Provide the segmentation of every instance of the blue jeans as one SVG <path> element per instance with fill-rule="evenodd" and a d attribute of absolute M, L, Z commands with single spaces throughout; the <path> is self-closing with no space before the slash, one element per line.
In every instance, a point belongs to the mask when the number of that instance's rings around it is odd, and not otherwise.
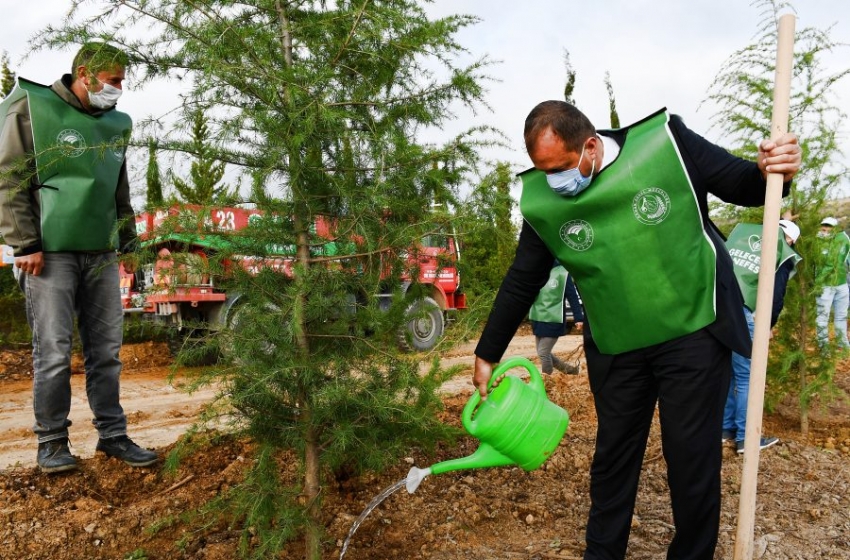
<path fill-rule="evenodd" d="M 732 377 L 724 411 L 723 426 L 724 431 L 734 432 L 736 441 L 744 442 L 745 434 L 751 363 L 751 359 L 732 352 Z M 745 307 L 744 311 L 751 339 L 754 335 L 754 317 L 751 311 Z"/>
<path fill-rule="evenodd" d="M 829 341 L 829 334 L 828 330 L 830 310 L 833 314 L 834 330 L 838 344 L 844 349 L 849 348 L 847 329 L 848 303 L 850 305 L 850 292 L 846 283 L 838 286 L 825 286 L 821 294 L 816 298 L 817 312 L 816 322 L 818 342 L 821 347 L 825 347 Z"/>
<path fill-rule="evenodd" d="M 40 275 L 34 276 L 14 269 L 17 280 L 26 297 L 26 313 L 32 332 L 34 378 L 33 382 L 34 430 L 40 443 L 67 437 L 71 402 L 71 357 L 74 323 L 76 319 L 84 354 L 87 398 L 94 416 L 93 423 L 102 438 L 126 435 L 126 417 L 119 401 L 119 379 L 122 365 L 119 356 L 123 333 L 123 320 L 120 296 L 117 258 L 114 253 L 88 254 L 63 252 L 59 253 L 44 253 L 44 267 Z"/>

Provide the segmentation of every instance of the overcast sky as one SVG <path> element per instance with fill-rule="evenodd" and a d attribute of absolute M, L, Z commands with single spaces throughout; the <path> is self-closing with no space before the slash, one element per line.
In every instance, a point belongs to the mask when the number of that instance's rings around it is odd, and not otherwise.
<path fill-rule="evenodd" d="M 566 49 L 578 78 L 574 95 L 576 103 L 600 129 L 609 126 L 604 74 L 609 71 L 622 125 L 629 124 L 664 106 L 683 117 L 690 128 L 722 144 L 718 131 L 709 130 L 712 107 L 699 107 L 723 62 L 737 50 L 751 43 L 758 31 L 760 12 L 747 0 L 609 0 L 602 2 L 580 2 L 569 0 L 527 0 L 516 2 L 493 0 L 438 0 L 427 8 L 434 16 L 460 12 L 477 16 L 482 22 L 463 31 L 458 39 L 477 58 L 485 54 L 500 62 L 489 70 L 498 81 L 489 85 L 488 101 L 494 111 L 474 115 L 460 114 L 448 134 L 479 124 L 495 125 L 508 136 L 512 149 L 496 152 L 494 156 L 511 162 L 517 171 L 529 165 L 522 144 L 522 123 L 529 110 L 542 99 L 562 99 L 565 76 L 564 55 Z M 59 24 L 67 10 L 69 0 L 39 0 L 8 3 L 0 21 L 0 50 L 7 50 L 17 74 L 45 84 L 67 71 L 73 52 L 38 54 L 21 63 L 28 38 L 45 24 Z M 834 24 L 833 40 L 850 40 L 850 0 L 795 0 L 798 30 L 809 25 L 823 29 Z M 128 89 L 119 106 L 136 120 L 161 114 L 164 100 L 172 97 L 174 83 L 164 83 L 140 90 Z M 828 59 L 831 70 L 850 68 L 850 47 Z M 845 78 L 835 103 L 850 114 L 850 78 Z M 841 141 L 849 155 L 850 123 L 845 122 Z"/>

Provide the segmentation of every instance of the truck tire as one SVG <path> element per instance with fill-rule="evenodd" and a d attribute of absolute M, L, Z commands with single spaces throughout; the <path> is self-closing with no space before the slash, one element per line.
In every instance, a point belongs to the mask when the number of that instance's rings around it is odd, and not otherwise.
<path fill-rule="evenodd" d="M 444 318 L 442 310 L 433 298 L 427 297 L 412 304 L 407 311 L 409 319 L 402 328 L 399 334 L 399 343 L 402 349 L 408 351 L 427 351 L 434 348 L 442 335 L 444 328 Z"/>
<path fill-rule="evenodd" d="M 201 329 L 184 328 L 180 330 L 175 329 L 168 336 L 167 345 L 172 357 L 176 358 L 181 366 L 194 367 L 215 365 L 221 357 L 218 349 L 210 345 L 208 339 L 209 335 L 208 331 Z"/>
<path fill-rule="evenodd" d="M 238 345 L 241 337 L 245 336 L 242 330 L 249 320 L 252 311 L 256 313 L 256 309 L 249 309 L 249 304 L 239 300 L 232 307 L 229 311 L 226 323 L 227 328 L 222 343 L 222 351 L 228 361 L 235 361 L 235 357 L 237 353 L 235 345 Z M 272 343 L 268 342 L 261 345 L 260 350 L 266 354 L 271 355 L 276 347 Z M 278 311 L 278 307 L 270 303 L 265 303 L 262 309 L 270 314 L 276 314 Z"/>

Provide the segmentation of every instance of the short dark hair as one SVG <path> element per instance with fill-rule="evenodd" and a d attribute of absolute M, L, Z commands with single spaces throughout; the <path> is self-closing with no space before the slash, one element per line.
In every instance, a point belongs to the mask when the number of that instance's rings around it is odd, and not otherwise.
<path fill-rule="evenodd" d="M 73 59 L 71 75 L 76 77 L 77 68 L 84 65 L 93 75 L 105 70 L 111 70 L 117 67 L 124 69 L 129 65 L 129 57 L 124 51 L 112 45 L 106 43 L 93 41 L 84 43 Z"/>
<path fill-rule="evenodd" d="M 551 100 L 540 103 L 530 112 L 525 121 L 524 136 L 527 151 L 531 153 L 535 147 L 540 135 L 548 129 L 552 130 L 556 137 L 562 140 L 566 148 L 571 151 L 579 152 L 584 142 L 590 137 L 596 134 L 596 130 L 588 118 L 573 105 L 564 101 Z"/>

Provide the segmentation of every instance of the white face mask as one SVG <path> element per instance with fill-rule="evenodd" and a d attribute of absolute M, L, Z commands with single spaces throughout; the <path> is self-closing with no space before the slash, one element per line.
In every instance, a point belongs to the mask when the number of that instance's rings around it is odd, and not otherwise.
<path fill-rule="evenodd" d="M 98 92 L 88 91 L 89 102 L 92 107 L 99 109 L 107 109 L 113 107 L 121 96 L 124 91 L 109 84 L 103 84 L 103 88 Z"/>

